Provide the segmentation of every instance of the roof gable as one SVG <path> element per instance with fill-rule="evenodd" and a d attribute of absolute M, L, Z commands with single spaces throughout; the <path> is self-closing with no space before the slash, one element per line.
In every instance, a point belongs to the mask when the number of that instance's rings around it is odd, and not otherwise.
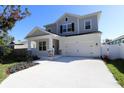
<path fill-rule="evenodd" d="M 51 33 L 39 27 L 36 27 L 30 32 L 29 33 L 25 38 L 26 39 L 32 37 L 41 36 L 48 35 L 59 36 L 53 33 Z"/>
<path fill-rule="evenodd" d="M 49 35 L 50 33 L 39 27 L 35 27 L 25 38 L 33 37 L 36 36 Z"/>
<path fill-rule="evenodd" d="M 62 19 L 63 18 L 69 16 L 79 18 L 80 16 L 75 14 L 67 13 L 63 14 L 58 20 L 57 19 L 55 23 Z"/>

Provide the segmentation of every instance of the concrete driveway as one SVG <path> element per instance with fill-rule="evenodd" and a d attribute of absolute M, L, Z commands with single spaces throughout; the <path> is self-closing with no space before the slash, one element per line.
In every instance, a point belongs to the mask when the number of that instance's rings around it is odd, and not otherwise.
<path fill-rule="evenodd" d="M 34 87 L 39 88 L 99 88 L 97 87 L 104 88 L 119 88 L 120 86 L 116 81 L 113 76 L 109 71 L 103 62 L 103 61 L 96 59 L 86 59 L 79 57 L 62 57 L 54 61 L 36 61 L 40 63 L 40 64 L 36 66 L 30 68 L 13 74 L 9 76 L 6 80 L 4 80 L 0 86 L 1 87 L 7 87 L 16 88 L 14 87 L 23 88 L 27 88 L 25 87 L 32 88 Z"/>

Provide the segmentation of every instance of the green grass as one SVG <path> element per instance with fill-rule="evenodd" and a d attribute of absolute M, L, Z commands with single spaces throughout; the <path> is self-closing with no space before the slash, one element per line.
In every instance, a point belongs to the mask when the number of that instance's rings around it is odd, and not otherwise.
<path fill-rule="evenodd" d="M 111 60 L 107 61 L 107 65 L 110 70 L 114 76 L 115 78 L 122 87 L 124 87 L 124 60 L 119 59 L 117 60 Z"/>
<path fill-rule="evenodd" d="M 9 64 L 0 64 L 0 83 L 8 76 L 6 72 L 7 68 L 17 63 L 11 63 Z"/>

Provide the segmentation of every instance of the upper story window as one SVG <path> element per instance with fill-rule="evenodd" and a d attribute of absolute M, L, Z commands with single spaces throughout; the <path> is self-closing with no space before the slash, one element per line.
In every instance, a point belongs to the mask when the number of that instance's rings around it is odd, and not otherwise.
<path fill-rule="evenodd" d="M 85 30 L 87 30 L 91 29 L 91 24 L 92 26 L 91 22 L 93 21 L 89 20 L 85 20 L 84 22 L 84 26 Z"/>
<path fill-rule="evenodd" d="M 69 25 L 68 23 L 68 31 L 72 31 L 73 33 L 74 29 L 74 23 L 70 23 Z"/>
<path fill-rule="evenodd" d="M 60 27 L 60 33 L 67 32 L 74 32 L 74 23 L 68 23 L 66 24 L 62 24 Z"/>
<path fill-rule="evenodd" d="M 67 26 L 68 25 L 64 24 L 62 26 L 62 32 L 66 32 L 67 30 Z"/>
<path fill-rule="evenodd" d="M 72 24 L 68 24 L 68 31 L 72 31 Z"/>

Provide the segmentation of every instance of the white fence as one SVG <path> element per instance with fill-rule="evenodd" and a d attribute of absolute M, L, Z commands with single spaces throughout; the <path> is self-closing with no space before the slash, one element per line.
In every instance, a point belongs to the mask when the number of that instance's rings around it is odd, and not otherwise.
<path fill-rule="evenodd" d="M 119 44 L 121 45 L 116 44 L 118 45 L 102 45 L 101 50 L 102 57 L 103 56 L 107 55 L 110 59 L 116 59 L 120 58 L 124 59 L 124 44 Z"/>

